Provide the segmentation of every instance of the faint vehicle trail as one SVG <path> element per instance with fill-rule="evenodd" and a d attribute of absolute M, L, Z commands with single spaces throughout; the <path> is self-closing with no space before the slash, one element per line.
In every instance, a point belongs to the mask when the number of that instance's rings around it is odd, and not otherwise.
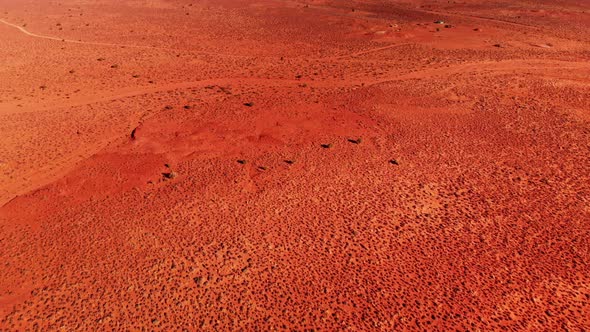
<path fill-rule="evenodd" d="M 439 11 L 402 6 L 398 5 L 393 5 L 398 9 L 443 16 L 467 18 L 475 20 L 492 22 L 497 23 L 538 30 L 542 30 L 541 27 L 520 23 L 502 19 L 460 13 Z M 364 16 L 352 16 L 349 14 L 333 14 L 332 12 L 331 16 L 335 16 L 344 17 L 357 20 L 376 21 L 387 21 L 387 18 Z M 307 8 L 323 10 L 328 11 L 326 10 L 343 9 L 334 6 L 328 5 L 308 4 L 306 3 Z M 296 4 L 301 4 L 298 1 L 284 0 L 284 2 L 288 2 Z"/>
<path fill-rule="evenodd" d="M 142 45 L 124 44 L 114 43 L 94 42 L 90 42 L 75 40 L 67 39 L 51 36 L 36 34 L 29 31 L 23 27 L 6 21 L 0 18 L 0 22 L 6 25 L 17 29 L 21 32 L 31 37 L 55 41 L 84 45 L 104 46 L 109 47 L 134 48 L 143 49 L 150 49 L 168 51 L 181 51 L 182 49 L 173 48 L 167 47 L 163 47 Z M 232 57 L 239 58 L 248 58 L 252 56 L 243 55 L 227 54 L 213 52 L 201 51 L 191 51 L 192 53 L 199 54 L 218 56 Z"/>
<path fill-rule="evenodd" d="M 19 30 L 23 33 L 27 35 L 32 37 L 50 40 L 70 43 L 90 45 L 103 46 L 119 47 L 140 48 L 157 49 L 170 50 L 169 48 L 165 48 L 153 46 L 138 45 L 124 44 L 111 43 L 95 42 L 89 42 L 79 41 L 61 38 L 50 36 L 36 34 L 29 31 L 23 27 L 6 21 L 0 18 L 0 22 L 4 24 L 15 28 Z"/>
<path fill-rule="evenodd" d="M 313 59 L 316 60 L 337 60 L 349 58 L 362 55 L 367 54 L 378 52 L 394 48 L 411 45 L 413 45 L 416 43 L 397 43 L 399 44 L 394 44 L 382 47 L 374 48 L 348 54 L 323 58 Z"/>
<path fill-rule="evenodd" d="M 0 22 L 4 24 L 17 29 L 21 32 L 29 36 L 43 39 L 77 44 L 101 46 L 136 48 L 151 49 L 166 50 L 176 50 L 178 49 L 170 48 L 153 46 L 139 45 L 97 42 L 89 42 L 67 39 L 51 36 L 37 34 L 29 31 L 23 27 L 6 21 L 0 18 Z M 313 59 L 314 60 L 336 60 L 375 52 L 401 46 L 413 44 L 411 43 L 404 43 L 402 44 L 396 44 L 362 51 L 345 55 Z M 198 51 L 194 53 L 219 56 L 240 57 L 247 57 L 249 56 L 224 54 L 213 52 Z"/>
<path fill-rule="evenodd" d="M 122 99 L 131 97 L 181 89 L 194 88 L 210 84 L 256 84 L 273 86 L 305 83 L 313 87 L 324 88 L 349 87 L 364 84 L 370 86 L 405 80 L 430 78 L 441 75 L 445 76 L 477 72 L 500 72 L 518 69 L 530 69 L 550 67 L 559 67 L 563 69 L 572 69 L 581 68 L 590 69 L 590 65 L 585 62 L 579 62 L 552 60 L 529 59 L 531 60 L 507 60 L 496 62 L 479 61 L 462 63 L 448 67 L 432 68 L 411 72 L 393 77 L 374 80 L 353 79 L 338 81 L 331 80 L 325 81 L 267 78 L 222 77 L 191 81 L 169 83 L 150 87 L 131 87 L 122 89 L 116 94 L 96 94 L 80 96 L 72 99 L 67 103 L 60 102 L 54 105 L 45 105 L 37 110 L 43 110 L 61 107 L 74 107 Z M 0 114 L 6 114 L 17 112 L 12 104 L 5 104 L 0 107 Z M 343 56 L 344 57 L 366 54 L 384 49 L 403 45 L 399 44 Z M 495 64 L 493 68 L 484 64 Z"/>
<path fill-rule="evenodd" d="M 482 16 L 471 15 L 467 14 L 451 12 L 436 11 L 430 10 L 416 9 L 416 11 L 431 14 L 444 16 L 466 18 L 475 20 L 492 22 L 502 24 L 509 25 L 521 28 L 527 28 L 537 30 L 542 30 L 541 27 L 520 23 L 506 20 Z"/>

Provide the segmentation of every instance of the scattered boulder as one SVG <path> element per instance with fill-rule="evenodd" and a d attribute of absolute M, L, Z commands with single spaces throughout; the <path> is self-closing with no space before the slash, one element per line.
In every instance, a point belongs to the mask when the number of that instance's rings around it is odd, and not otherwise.
<path fill-rule="evenodd" d="M 247 107 L 251 107 L 255 104 L 252 102 L 247 102 L 243 104 L 243 105 Z"/>
<path fill-rule="evenodd" d="M 321 144 L 321 146 L 322 148 L 327 149 L 332 148 L 333 144 L 332 146 L 332 143 L 327 143 L 329 144 Z"/>
<path fill-rule="evenodd" d="M 389 163 L 393 165 L 399 166 L 399 164 L 398 160 L 394 159 L 390 159 L 392 160 L 389 160 Z"/>

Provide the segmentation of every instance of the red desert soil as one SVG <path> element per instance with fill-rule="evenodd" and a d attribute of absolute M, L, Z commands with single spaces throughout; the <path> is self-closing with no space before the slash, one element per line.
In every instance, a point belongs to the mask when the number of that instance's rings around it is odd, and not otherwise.
<path fill-rule="evenodd" d="M 488 331 L 492 330 L 581 331 L 590 329 L 590 2 L 569 0 L 510 1 L 372 0 L 74 0 L 44 1 L 0 0 L 0 330 L 217 330 Z"/>

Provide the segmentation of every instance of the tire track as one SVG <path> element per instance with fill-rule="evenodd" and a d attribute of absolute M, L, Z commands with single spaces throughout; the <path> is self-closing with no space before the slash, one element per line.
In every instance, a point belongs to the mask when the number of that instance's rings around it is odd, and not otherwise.
<path fill-rule="evenodd" d="M 6 25 L 17 29 L 21 32 L 31 37 L 43 39 L 48 40 L 57 41 L 76 44 L 88 45 L 101 46 L 116 47 L 133 48 L 150 49 L 169 50 L 173 49 L 153 46 L 138 45 L 126 44 L 110 43 L 96 42 L 87 42 L 68 39 L 51 36 L 37 34 L 29 31 L 23 27 L 6 21 L 0 18 L 0 22 Z"/>
<path fill-rule="evenodd" d="M 29 31 L 23 27 L 9 22 L 0 18 L 0 22 L 10 27 L 16 28 L 22 33 L 30 37 L 53 41 L 56 41 L 81 45 L 86 45 L 106 47 L 131 48 L 142 49 L 147 49 L 165 51 L 185 51 L 187 50 L 174 48 L 142 45 L 96 42 L 90 42 L 68 39 L 45 35 L 37 34 Z M 203 55 L 217 56 L 237 58 L 251 58 L 254 56 L 229 54 L 203 51 L 191 51 L 191 53 Z"/>

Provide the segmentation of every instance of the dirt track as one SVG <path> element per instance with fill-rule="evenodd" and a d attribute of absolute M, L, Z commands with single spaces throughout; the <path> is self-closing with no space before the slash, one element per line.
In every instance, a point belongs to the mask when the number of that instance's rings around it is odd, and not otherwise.
<path fill-rule="evenodd" d="M 23 27 L 14 24 L 1 19 L 0 18 L 0 22 L 8 26 L 13 27 L 17 29 L 28 36 L 43 39 L 62 42 L 86 45 L 98 46 L 121 47 L 144 48 L 153 49 L 157 47 L 136 45 L 122 44 L 105 43 L 87 42 L 74 40 L 66 39 L 50 36 L 36 34 L 29 31 Z"/>
<path fill-rule="evenodd" d="M 590 70 L 589 9 L 576 2 L 537 2 L 463 3 L 404 1 L 392 5 L 379 1 L 184 1 L 63 2 L 61 6 L 0 0 L 0 62 L 0 276 L 0 330 L 114 329 L 187 330 L 511 330 L 582 331 L 590 327 L 590 242 Z"/>

